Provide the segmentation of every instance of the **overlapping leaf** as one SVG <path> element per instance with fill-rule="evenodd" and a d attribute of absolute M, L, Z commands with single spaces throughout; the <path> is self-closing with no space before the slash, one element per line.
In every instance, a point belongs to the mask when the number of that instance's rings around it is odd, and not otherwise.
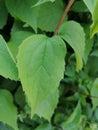
<path fill-rule="evenodd" d="M 11 53 L 9 49 L 6 44 L 6 43 L 3 38 L 4 37 L 0 36 L 0 75 L 4 76 L 5 78 L 9 78 L 13 80 L 18 80 L 18 73 L 14 58 L 13 58 Z"/>
<path fill-rule="evenodd" d="M 34 35 L 30 37 L 23 41 L 22 45 L 20 47 L 17 59 L 18 60 L 18 64 L 19 74 L 23 87 L 23 89 L 25 92 L 28 99 L 28 101 L 31 107 L 31 111 L 32 117 L 35 113 L 38 114 L 40 116 L 42 116 L 49 120 L 52 115 L 55 108 L 57 104 L 58 100 L 58 88 L 57 90 L 60 80 L 62 79 L 64 70 L 64 59 L 66 51 L 64 43 L 60 37 L 56 36 L 52 38 L 49 38 L 43 35 Z"/>
<path fill-rule="evenodd" d="M 83 62 L 82 59 L 84 54 L 85 46 L 85 35 L 83 30 L 84 29 L 80 26 L 81 25 L 73 21 L 68 21 L 70 22 L 65 22 L 61 27 L 59 31 L 59 35 L 66 41 L 67 41 L 70 46 L 72 47 L 75 52 L 76 59 L 77 63 L 76 68 L 77 71 L 81 70 L 83 66 Z"/>
<path fill-rule="evenodd" d="M 11 94 L 6 90 L 0 90 L 0 122 L 1 120 L 4 124 L 5 123 L 13 128 L 15 129 L 13 130 L 18 130 L 17 123 L 17 110 L 13 103 L 13 99 Z"/>
<path fill-rule="evenodd" d="M 62 126 L 64 130 L 79 130 L 77 129 L 81 127 L 80 126 L 79 122 L 80 124 L 81 114 L 81 106 L 79 102 L 77 106 L 71 115 L 68 119 L 68 120 L 62 123 Z"/>
<path fill-rule="evenodd" d="M 6 0 L 6 5 L 11 15 L 17 19 L 18 19 L 26 23 L 26 27 L 28 25 L 32 27 L 36 32 L 38 27 L 39 28 L 45 31 L 54 31 L 59 20 L 64 10 L 64 5 L 62 1 L 60 0 L 58 0 L 52 3 L 53 2 L 47 2 L 44 4 L 39 6 L 33 7 L 31 6 L 35 4 L 33 3 L 36 3 L 36 0 L 27 0 L 21 1 L 21 5 L 20 7 L 20 2 L 19 0 L 15 0 L 11 1 L 12 0 Z M 41 2 L 43 2 L 42 0 Z M 15 8 L 14 6 L 15 4 Z"/>

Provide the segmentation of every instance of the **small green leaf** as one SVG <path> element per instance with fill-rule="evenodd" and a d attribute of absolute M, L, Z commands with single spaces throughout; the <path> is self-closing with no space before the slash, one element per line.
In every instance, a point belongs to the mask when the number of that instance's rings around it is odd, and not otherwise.
<path fill-rule="evenodd" d="M 91 37 L 93 37 L 96 32 L 97 34 L 98 30 L 98 0 L 96 0 L 96 5 L 95 3 L 94 11 L 92 16 L 93 22 L 91 26 Z"/>
<path fill-rule="evenodd" d="M 5 123 L 13 128 L 15 129 L 13 130 L 18 130 L 17 121 L 17 110 L 13 103 L 13 99 L 11 93 L 10 95 L 9 91 L 1 89 L 0 90 L 0 122 L 1 120 L 4 124 Z"/>
<path fill-rule="evenodd" d="M 54 2 L 56 0 L 39 0 L 33 7 L 37 6 L 50 1 L 50 2 Z"/>
<path fill-rule="evenodd" d="M 50 38 L 49 38 L 43 35 L 34 35 L 23 41 L 23 42 L 20 46 L 18 55 L 17 59 L 18 63 L 19 74 L 21 82 L 22 82 L 23 88 L 28 99 L 28 101 L 31 107 L 31 115 L 33 116 L 35 113 L 46 118 L 46 119 L 50 120 L 58 101 L 58 87 L 59 83 L 63 76 L 64 70 L 64 59 L 66 51 L 65 44 L 61 38 L 57 36 Z"/>
<path fill-rule="evenodd" d="M 77 12 L 87 12 L 88 10 L 88 9 L 84 3 L 83 1 L 76 1 L 73 5 L 71 9 L 72 11 Z"/>
<path fill-rule="evenodd" d="M 18 72 L 15 62 L 14 58 L 13 58 L 11 53 L 8 47 L 7 46 L 7 45 L 2 36 L 0 34 L 0 75 L 4 76 L 5 78 L 9 78 L 13 80 L 18 80 Z"/>
<path fill-rule="evenodd" d="M 91 91 L 91 95 L 97 97 L 97 98 L 92 98 L 93 108 L 94 109 L 98 106 L 98 78 L 96 79 L 95 80 L 92 86 Z"/>
<path fill-rule="evenodd" d="M 62 126 L 64 130 L 79 130 L 77 128 L 81 125 L 79 125 L 81 117 L 81 108 L 80 101 L 77 106 L 71 115 L 68 119 L 68 120 L 62 123 Z"/>
<path fill-rule="evenodd" d="M 76 68 L 77 71 L 81 70 L 83 66 L 83 62 L 82 59 L 84 55 L 85 45 L 85 35 L 83 29 L 80 25 L 80 24 L 77 23 L 73 21 L 68 21 L 70 22 L 65 22 L 61 27 L 59 31 L 59 35 L 66 41 L 67 41 L 70 46 L 72 47 L 75 52 L 76 60 L 77 61 Z"/>

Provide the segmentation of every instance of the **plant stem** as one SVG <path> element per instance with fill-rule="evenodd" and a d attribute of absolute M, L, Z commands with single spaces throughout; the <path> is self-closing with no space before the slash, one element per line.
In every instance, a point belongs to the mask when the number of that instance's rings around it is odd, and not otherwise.
<path fill-rule="evenodd" d="M 71 7 L 75 1 L 76 0 L 70 0 L 66 8 L 65 9 L 63 14 L 62 17 L 61 17 L 59 22 L 55 30 L 54 35 L 57 35 L 58 33 L 58 31 L 61 25 L 64 20 L 65 17 L 69 11 Z"/>

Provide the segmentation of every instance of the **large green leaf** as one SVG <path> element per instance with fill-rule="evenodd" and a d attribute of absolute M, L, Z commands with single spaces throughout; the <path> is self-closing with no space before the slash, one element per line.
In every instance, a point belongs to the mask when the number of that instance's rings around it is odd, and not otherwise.
<path fill-rule="evenodd" d="M 7 124 L 13 128 L 15 129 L 13 130 L 18 130 L 17 123 L 17 110 L 13 103 L 13 99 L 11 94 L 6 90 L 0 89 L 0 121 L 2 121 L 2 122 Z"/>
<path fill-rule="evenodd" d="M 17 0 L 6 0 L 6 5 L 8 9 L 8 10 L 11 14 L 13 16 L 17 19 L 17 18 L 24 22 L 28 25 L 30 25 L 36 32 L 37 26 L 37 20 L 38 12 L 39 8 L 37 7 L 32 8 L 32 5 L 35 4 L 36 0 L 21 0 L 23 1 Z"/>
<path fill-rule="evenodd" d="M 81 111 L 81 108 L 80 101 L 77 106 L 71 115 L 68 119 L 68 120 L 62 123 L 62 126 L 64 130 L 78 130 L 80 127 Z"/>
<path fill-rule="evenodd" d="M 94 9 L 93 16 L 92 14 L 93 22 L 91 28 L 91 36 L 92 38 L 94 34 L 98 32 L 98 0 L 96 0 L 96 3 Z"/>
<path fill-rule="evenodd" d="M 95 80 L 92 86 L 91 91 L 91 95 L 95 97 L 93 99 L 92 97 L 93 109 L 95 109 L 98 105 L 98 78 L 96 79 Z"/>
<path fill-rule="evenodd" d="M 0 36 L 0 75 L 4 76 L 5 78 L 9 78 L 13 80 L 18 80 L 18 73 L 14 58 L 13 58 L 11 53 L 8 47 L 7 46 L 7 45 L 2 36 Z"/>
<path fill-rule="evenodd" d="M 56 0 L 40 0 L 33 6 L 37 6 L 42 4 L 46 2 L 50 2 L 48 1 L 54 2 Z"/>
<path fill-rule="evenodd" d="M 83 65 L 82 59 L 84 54 L 85 46 L 85 37 L 83 29 L 80 25 L 80 24 L 77 23 L 73 21 L 68 21 L 70 22 L 65 22 L 61 27 L 59 31 L 59 35 L 66 41 L 67 41 L 70 46 L 72 47 L 75 52 L 76 60 L 77 61 L 76 70 L 78 71 L 82 69 Z"/>
<path fill-rule="evenodd" d="M 92 14 L 93 14 L 95 4 L 96 0 L 83 0 L 86 5 Z"/>
<path fill-rule="evenodd" d="M 50 116 L 51 117 L 56 106 L 58 101 L 58 87 L 59 83 L 63 76 L 64 68 L 64 59 L 66 51 L 65 45 L 61 38 L 57 36 L 50 38 L 49 38 L 43 35 L 34 35 L 23 41 L 23 42 L 20 46 L 18 55 L 17 59 L 18 63 L 17 65 L 19 70 L 19 74 L 21 82 L 22 82 L 23 88 L 28 99 L 28 101 L 31 107 L 31 115 L 33 116 L 35 113 L 46 118 L 46 119 L 50 120 Z"/>
<path fill-rule="evenodd" d="M 4 0 L 0 0 L 0 29 L 2 29 L 6 23 L 7 19 L 7 17 L 8 13 L 6 8 L 5 7 Z"/>

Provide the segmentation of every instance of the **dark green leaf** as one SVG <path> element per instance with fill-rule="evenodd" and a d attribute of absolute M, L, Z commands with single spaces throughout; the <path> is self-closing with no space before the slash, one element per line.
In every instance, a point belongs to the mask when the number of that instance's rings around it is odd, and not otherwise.
<path fill-rule="evenodd" d="M 68 121 L 63 122 L 62 125 L 63 129 L 66 130 L 78 130 L 78 126 L 79 128 L 80 126 L 79 122 L 80 123 L 81 114 L 81 110 L 80 101 L 77 106 L 71 115 L 67 120 Z"/>

